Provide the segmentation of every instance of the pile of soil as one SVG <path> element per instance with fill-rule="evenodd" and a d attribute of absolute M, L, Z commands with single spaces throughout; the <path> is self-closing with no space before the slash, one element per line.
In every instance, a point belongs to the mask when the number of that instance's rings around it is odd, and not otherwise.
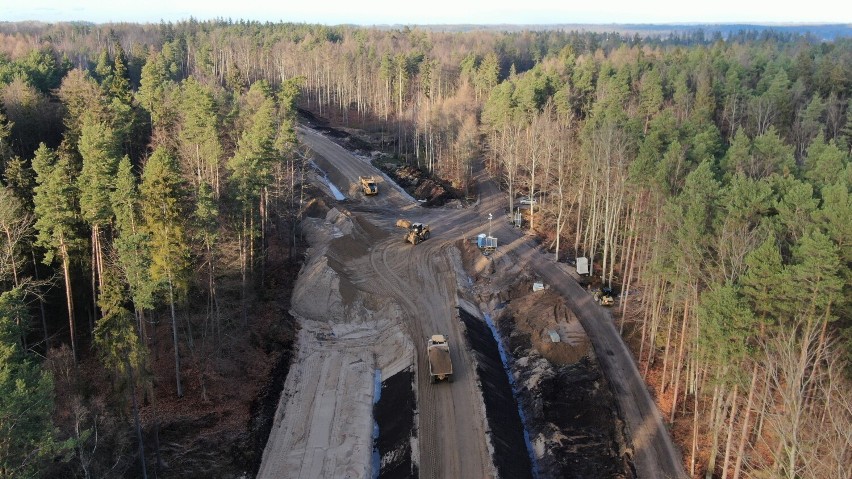
<path fill-rule="evenodd" d="M 384 162 L 373 162 L 376 166 L 390 177 L 413 197 L 422 201 L 423 206 L 429 207 L 436 206 L 441 206 L 454 199 L 461 199 L 462 195 L 448 184 L 437 178 L 432 177 L 422 170 L 413 166 Z"/>
<path fill-rule="evenodd" d="M 518 400 L 523 410 L 540 478 L 635 478 L 622 422 L 618 415 L 616 402 L 596 360 L 585 332 L 563 298 L 549 289 L 533 292 L 533 276 L 508 257 L 487 259 L 473 245 L 463 241 L 457 243 L 465 268 L 473 282 L 473 294 L 480 303 L 492 305 L 493 319 L 508 355 Z M 556 333 L 560 342 L 552 342 L 551 333 Z"/>
<path fill-rule="evenodd" d="M 511 319 L 514 327 L 510 334 L 514 336 L 526 336 L 524 343 L 529 342 L 532 349 L 552 363 L 558 365 L 573 364 L 591 353 L 591 345 L 581 325 L 562 297 L 549 290 L 530 293 L 532 286 L 526 285 L 525 294 L 510 302 L 501 316 L 505 323 Z M 558 342 L 553 341 L 552 335 L 557 336 Z"/>
<path fill-rule="evenodd" d="M 371 157 L 383 149 L 389 146 L 386 142 L 371 139 L 365 135 L 361 134 L 356 130 L 337 127 L 330 127 L 327 119 L 321 117 L 306 109 L 298 108 L 297 111 L 300 123 L 308 125 L 311 128 L 321 132 L 327 137 L 331 139 L 348 150 L 360 155 Z"/>
<path fill-rule="evenodd" d="M 512 357 L 512 369 L 519 391 L 519 397 L 527 418 L 527 422 L 542 478 L 626 478 L 635 476 L 624 439 L 623 425 L 618 416 L 614 398 L 586 339 L 580 340 L 574 345 L 567 341 L 556 343 L 538 333 L 543 326 L 557 324 L 553 311 L 559 312 L 563 306 L 552 309 L 550 313 L 543 312 L 547 307 L 538 308 L 514 305 L 501 310 L 497 320 L 497 326 Z M 540 297 L 540 293 L 532 293 L 516 302 L 533 301 L 529 297 Z M 514 315 L 513 311 L 525 311 L 524 317 Z"/>
<path fill-rule="evenodd" d="M 381 387 L 380 400 L 374 405 L 374 416 L 378 429 L 378 436 L 375 442 L 375 448 L 379 457 L 378 479 L 404 479 L 418 476 L 418 469 L 412 458 L 412 436 L 415 435 L 414 420 L 416 401 L 414 389 L 414 373 L 410 367 L 394 375 L 382 382 Z"/>

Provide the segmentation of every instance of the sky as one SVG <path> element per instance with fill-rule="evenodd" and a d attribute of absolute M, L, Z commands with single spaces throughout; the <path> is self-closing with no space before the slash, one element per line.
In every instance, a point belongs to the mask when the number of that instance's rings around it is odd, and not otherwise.
<path fill-rule="evenodd" d="M 759 23 L 763 24 L 794 23 L 852 23 L 852 2 L 845 0 L 644 0 L 379 0 L 134 0 L 0 0 L 0 21 L 16 21 L 35 20 L 45 22 L 71 21 L 152 23 L 183 20 L 193 17 L 200 20 L 217 18 L 306 23 L 377 25 L 402 24 L 520 24 L 683 23 Z"/>

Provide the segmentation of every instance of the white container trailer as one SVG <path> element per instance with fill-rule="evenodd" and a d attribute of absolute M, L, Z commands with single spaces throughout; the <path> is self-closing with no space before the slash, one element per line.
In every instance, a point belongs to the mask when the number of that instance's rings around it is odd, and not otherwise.
<path fill-rule="evenodd" d="M 589 264 L 589 259 L 586 257 L 578 257 L 576 260 L 576 268 L 577 274 L 582 275 L 590 275 Z"/>

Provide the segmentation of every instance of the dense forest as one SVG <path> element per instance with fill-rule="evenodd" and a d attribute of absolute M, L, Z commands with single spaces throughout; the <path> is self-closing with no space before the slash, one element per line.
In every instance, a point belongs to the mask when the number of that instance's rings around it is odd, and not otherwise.
<path fill-rule="evenodd" d="M 264 295 L 273 270 L 271 252 L 291 256 L 304 190 L 304 161 L 294 131 L 299 107 L 338 124 L 382 133 L 387 153 L 465 190 L 480 159 L 505 188 L 511 210 L 520 194 L 537 199 L 539 208 L 527 226 L 557 258 L 593 257 L 593 277 L 622 291 L 617 320 L 682 450 L 687 471 L 694 477 L 852 477 L 852 403 L 848 399 L 852 342 L 852 42 L 844 37 L 827 43 L 806 35 L 765 30 L 711 36 L 695 33 L 662 37 L 571 31 L 437 31 L 193 20 L 161 25 L 0 24 L 0 164 L 3 174 L 0 213 L 0 477 L 143 475 L 151 467 L 169 471 L 159 454 L 141 448 L 152 441 L 169 398 L 208 403 L 208 385 L 239 373 L 222 365 L 255 320 L 251 310 Z"/>

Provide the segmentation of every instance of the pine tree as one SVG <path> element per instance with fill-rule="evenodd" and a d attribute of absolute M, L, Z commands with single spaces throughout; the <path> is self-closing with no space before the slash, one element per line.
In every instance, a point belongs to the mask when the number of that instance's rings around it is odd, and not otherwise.
<path fill-rule="evenodd" d="M 147 477 L 147 472 L 141 426 L 139 416 L 134 372 L 142 369 L 145 359 L 145 349 L 138 339 L 132 319 L 133 315 L 124 306 L 126 300 L 123 286 L 119 280 L 117 272 L 110 268 L 106 268 L 99 297 L 99 306 L 103 314 L 94 331 L 94 343 L 99 350 L 105 366 L 118 374 L 119 378 L 126 374 L 128 380 L 138 445 L 140 465 L 144 477 Z"/>
<path fill-rule="evenodd" d="M 184 81 L 181 86 L 180 126 L 179 130 L 180 150 L 182 169 L 188 178 L 192 178 L 196 187 L 203 182 L 207 183 L 212 189 L 217 199 L 220 192 L 220 162 L 222 154 L 222 148 L 218 135 L 218 119 L 216 113 L 216 106 L 211 92 L 191 77 Z"/>
<path fill-rule="evenodd" d="M 64 136 L 65 141 L 71 145 L 77 145 L 79 141 L 83 124 L 86 119 L 92 122 L 103 122 L 109 125 L 112 120 L 112 114 L 109 100 L 103 92 L 96 81 L 89 75 L 88 71 L 74 69 L 63 78 L 61 87 L 57 93 L 64 106 L 65 111 L 64 122 L 66 129 Z"/>
<path fill-rule="evenodd" d="M 650 120 L 662 107 L 664 98 L 663 94 L 662 81 L 658 69 L 650 69 L 642 75 L 639 91 L 640 103 L 640 108 L 644 118 L 643 132 L 647 133 Z"/>
<path fill-rule="evenodd" d="M 152 280 L 164 286 L 170 306 L 175 365 L 176 385 L 178 398 L 183 396 L 180 373 L 180 357 L 175 306 L 177 301 L 186 291 L 189 268 L 189 248 L 185 228 L 185 190 L 176 161 L 162 148 L 157 148 L 148 159 L 143 172 L 141 188 L 143 216 L 147 231 L 150 236 L 151 260 L 150 275 Z"/>
<path fill-rule="evenodd" d="M 715 251 L 720 268 L 710 268 L 711 274 L 723 273 L 724 280 L 717 280 L 718 283 L 731 282 L 735 281 L 745 267 L 744 258 L 750 251 L 754 250 L 765 237 L 765 218 L 772 209 L 774 202 L 773 190 L 766 180 L 753 180 L 738 172 L 725 187 L 718 208 L 715 213 L 714 235 L 715 239 Z"/>
<path fill-rule="evenodd" d="M 838 247 L 842 259 L 847 263 L 852 263 L 852 194 L 850 194 L 850 186 L 847 180 L 841 176 L 834 184 L 824 187 L 821 192 L 822 204 L 819 210 L 814 213 L 814 219 Z"/>
<path fill-rule="evenodd" d="M 844 285 L 841 275 L 840 251 L 827 235 L 818 231 L 810 231 L 795 245 L 794 252 L 795 263 L 792 268 L 792 282 L 797 285 L 794 291 L 801 309 L 801 317 L 806 318 L 809 324 L 817 321 L 821 323 L 833 321 L 837 317 L 834 309 L 843 298 L 841 294 Z"/>
<path fill-rule="evenodd" d="M 51 459 L 52 452 L 57 451 L 52 420 L 54 405 L 53 397 L 54 393 L 52 376 L 30 358 L 20 344 L 22 333 L 16 319 L 26 314 L 27 309 L 22 289 L 14 288 L 0 294 L 0 478 L 37 478 L 44 461 Z"/>
<path fill-rule="evenodd" d="M 743 129 L 738 129 L 733 137 L 733 139 L 721 163 L 722 171 L 727 175 L 732 175 L 736 173 L 746 174 L 748 170 L 751 159 L 751 141 Z"/>
<path fill-rule="evenodd" d="M 115 227 L 117 235 L 112 243 L 117 256 L 118 268 L 121 270 L 128 285 L 137 318 L 137 332 L 142 339 L 146 341 L 146 332 L 144 327 L 143 314 L 144 310 L 153 308 L 153 295 L 155 286 L 149 276 L 150 260 L 149 235 L 144 229 L 139 217 L 140 197 L 132 165 L 129 158 L 125 156 L 119 161 L 114 190 L 111 197 L 112 208 L 115 214 Z"/>
<path fill-rule="evenodd" d="M 127 66 L 127 59 L 124 51 L 119 41 L 114 41 L 114 58 L 112 71 L 108 89 L 109 94 L 112 98 L 116 99 L 125 104 L 130 104 L 132 98 L 132 94 L 130 90 L 130 81 Z"/>
<path fill-rule="evenodd" d="M 27 210 L 32 211 L 32 194 L 35 183 L 35 176 L 31 167 L 20 156 L 15 156 L 6 162 L 5 169 L 3 176 L 6 186 L 12 191 L 14 195 L 23 205 Z"/>
<path fill-rule="evenodd" d="M 782 175 L 788 175 L 796 172 L 796 166 L 793 147 L 786 145 L 776 130 L 774 126 L 770 126 L 765 133 L 754 138 L 749 165 L 746 169 L 746 174 L 753 178 L 761 178 L 776 173 Z"/>
<path fill-rule="evenodd" d="M 58 155 L 42 144 L 36 152 L 32 164 L 37 176 L 33 199 L 35 207 L 37 237 L 36 244 L 46 250 L 44 263 L 50 265 L 57 257 L 61 263 L 66 293 L 66 299 L 72 352 L 76 361 L 76 342 L 72 284 L 70 273 L 71 255 L 77 251 L 80 241 L 76 234 L 76 227 L 78 223 L 78 215 L 76 211 L 77 191 L 67 154 Z"/>
<path fill-rule="evenodd" d="M 757 333 L 755 326 L 756 322 L 751 310 L 739 295 L 737 289 L 730 285 L 716 286 L 702 294 L 697 309 L 697 316 L 701 333 L 698 338 L 699 354 L 707 363 L 710 369 L 719 379 L 724 380 L 723 374 L 727 373 L 732 377 L 736 377 L 740 372 L 737 367 L 748 353 L 750 339 Z"/>
<path fill-rule="evenodd" d="M 167 115 L 166 100 L 166 95 L 170 81 L 164 64 L 161 55 L 152 49 L 149 54 L 145 63 L 142 68 L 140 85 L 136 95 L 137 100 L 141 107 L 149 113 L 152 126 L 156 128 L 161 125 Z"/>
<path fill-rule="evenodd" d="M 483 59 L 476 72 L 475 83 L 477 90 L 477 98 L 483 97 L 491 91 L 499 82 L 500 65 L 497 56 L 494 52 L 489 52 Z"/>
<path fill-rule="evenodd" d="M 769 237 L 757 248 L 745 257 L 746 271 L 739 279 L 742 289 L 742 294 L 748 301 L 752 310 L 756 313 L 763 326 L 775 323 L 786 314 L 792 312 L 795 303 L 791 295 L 790 287 L 791 283 L 789 270 L 784 266 L 780 252 L 774 237 Z"/>
<path fill-rule="evenodd" d="M 96 301 L 96 291 L 103 288 L 102 284 L 95 288 L 95 280 L 99 281 L 103 273 L 105 248 L 104 243 L 103 230 L 111 225 L 114 214 L 112 210 L 111 199 L 118 161 L 115 137 L 112 129 L 105 124 L 87 119 L 83 124 L 78 148 L 83 160 L 81 172 L 77 182 L 80 199 L 81 216 L 89 224 L 91 231 L 93 285 L 93 293 Z"/>
<path fill-rule="evenodd" d="M 254 243 L 259 236 L 258 230 L 264 213 L 263 192 L 271 183 L 272 166 L 277 156 L 275 149 L 276 130 L 275 125 L 275 104 L 272 98 L 267 97 L 252 116 L 249 125 L 241 135 L 235 154 L 228 162 L 227 166 L 231 173 L 230 178 L 231 191 L 240 208 L 241 238 L 241 251 L 243 284 L 245 288 L 248 273 L 254 262 L 255 255 Z"/>
<path fill-rule="evenodd" d="M 795 242 L 799 241 L 813 225 L 813 214 L 817 209 L 819 202 L 814 196 L 813 188 L 811 184 L 796 180 L 791 178 L 782 196 L 776 204 L 777 218 L 783 226 L 789 237 Z"/>
<path fill-rule="evenodd" d="M 720 398 L 729 397 L 735 408 L 737 393 L 746 373 L 741 366 L 747 356 L 750 342 L 756 333 L 755 322 L 752 312 L 737 294 L 737 290 L 731 285 L 716 286 L 702 294 L 696 309 L 696 316 L 700 333 L 697 337 L 697 349 L 696 354 L 700 362 L 704 364 L 713 385 L 713 403 L 717 404 Z M 712 477 L 719 451 L 719 439 L 724 426 L 725 412 L 722 408 L 713 407 L 709 412 L 709 433 L 712 438 L 712 444 L 709 448 L 709 457 L 706 478 Z M 728 463 L 730 438 L 725 453 L 725 467 Z M 729 439 L 733 431 L 733 421 L 731 421 L 728 435 Z M 694 410 L 695 420 L 697 421 L 698 410 Z M 698 426 L 695 421 L 693 427 Z"/>
<path fill-rule="evenodd" d="M 676 253 L 680 256 L 681 270 L 687 282 L 698 281 L 713 232 L 713 216 L 721 191 L 721 187 L 713 174 L 710 161 L 704 161 L 687 176 L 684 183 L 683 192 L 674 200 L 679 214 L 674 215 L 675 236 L 682 249 Z"/>
<path fill-rule="evenodd" d="M 203 257 L 203 266 L 206 270 L 208 295 L 207 308 L 207 319 L 213 318 L 212 327 L 213 333 L 218 337 L 222 331 L 219 319 L 219 310 L 216 292 L 216 276 L 215 271 L 217 264 L 216 249 L 218 238 L 218 223 L 219 211 L 211 187 L 205 183 L 201 183 L 196 193 L 195 209 L 193 213 L 194 239 L 203 246 L 203 251 L 200 256 Z"/>
<path fill-rule="evenodd" d="M 12 156 L 12 152 L 9 140 L 11 134 L 12 124 L 7 119 L 4 114 L 0 111 L 0 170 L 5 172 L 7 168 L 6 163 Z"/>
<path fill-rule="evenodd" d="M 107 48 L 103 48 L 99 54 L 97 63 L 94 70 L 95 76 L 101 85 L 106 89 L 110 83 L 113 69 L 113 66 Z"/>
<path fill-rule="evenodd" d="M 144 349 L 141 345 L 130 312 L 125 306 L 126 300 L 123 286 L 118 277 L 117 272 L 110 267 L 104 269 L 103 285 L 99 297 L 99 306 L 102 312 L 102 317 L 98 320 L 94 333 L 94 343 L 99 350 L 105 366 L 116 371 L 120 374 L 126 373 L 128 368 L 140 369 L 144 361 Z"/>
<path fill-rule="evenodd" d="M 842 175 L 845 165 L 849 163 L 849 155 L 838 147 L 834 141 L 828 142 L 825 141 L 822 134 L 819 134 L 809 145 L 803 167 L 805 177 L 818 189 L 833 183 Z"/>

